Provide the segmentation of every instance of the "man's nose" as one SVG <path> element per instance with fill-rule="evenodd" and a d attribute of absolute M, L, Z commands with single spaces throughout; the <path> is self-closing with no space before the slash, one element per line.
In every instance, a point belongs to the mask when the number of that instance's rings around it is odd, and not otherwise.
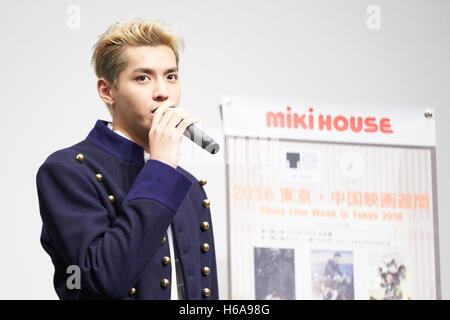
<path fill-rule="evenodd" d="M 164 83 L 164 79 L 159 79 L 155 81 L 155 84 L 153 88 L 153 99 L 156 101 L 163 101 L 167 100 L 169 96 L 168 94 L 168 90 L 165 81 Z"/>

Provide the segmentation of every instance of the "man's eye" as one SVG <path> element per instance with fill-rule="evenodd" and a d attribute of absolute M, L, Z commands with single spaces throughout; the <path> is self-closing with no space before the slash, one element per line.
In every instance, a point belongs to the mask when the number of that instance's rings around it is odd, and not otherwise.
<path fill-rule="evenodd" d="M 178 79 L 178 76 L 176 74 L 172 74 L 167 77 L 175 77 L 171 79 L 169 80 L 174 80 Z"/>
<path fill-rule="evenodd" d="M 149 78 L 145 75 L 140 75 L 142 76 L 139 76 L 135 79 L 138 81 L 145 81 L 146 78 Z"/>

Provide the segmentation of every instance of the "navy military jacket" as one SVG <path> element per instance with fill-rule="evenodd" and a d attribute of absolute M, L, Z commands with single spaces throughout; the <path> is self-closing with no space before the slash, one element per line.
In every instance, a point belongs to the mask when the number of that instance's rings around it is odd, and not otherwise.
<path fill-rule="evenodd" d="M 52 153 L 39 168 L 36 178 L 40 210 L 43 223 L 40 243 L 50 256 L 55 267 L 54 280 L 55 289 L 60 299 L 170 299 L 171 263 L 176 263 L 170 255 L 167 239 L 167 228 L 172 224 L 175 245 L 180 259 L 185 299 L 218 299 L 217 273 L 211 217 L 209 204 L 204 188 L 205 180 L 199 180 L 178 165 L 176 169 L 160 161 L 151 159 L 145 162 L 142 147 L 110 130 L 105 120 L 98 120 L 86 139 L 72 146 Z M 77 289 L 67 285 L 68 279 L 73 272 L 72 265 L 79 266 L 81 288 Z"/>

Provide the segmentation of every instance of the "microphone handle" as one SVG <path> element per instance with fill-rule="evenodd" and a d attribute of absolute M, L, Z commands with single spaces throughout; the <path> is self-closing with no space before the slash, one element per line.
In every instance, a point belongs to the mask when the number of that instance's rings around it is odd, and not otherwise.
<path fill-rule="evenodd" d="M 204 149 L 212 154 L 216 154 L 219 150 L 219 146 L 217 142 L 200 129 L 193 124 L 192 124 L 187 127 L 187 128 L 183 134 L 192 141 Z"/>

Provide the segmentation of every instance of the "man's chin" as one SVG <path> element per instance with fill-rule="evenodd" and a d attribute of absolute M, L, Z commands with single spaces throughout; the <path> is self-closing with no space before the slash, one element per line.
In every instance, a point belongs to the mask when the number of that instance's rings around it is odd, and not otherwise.
<path fill-rule="evenodd" d="M 141 128 L 141 133 L 146 135 L 147 137 L 149 133 L 149 130 L 150 132 L 152 122 L 150 121 L 146 121 L 144 125 Z"/>

